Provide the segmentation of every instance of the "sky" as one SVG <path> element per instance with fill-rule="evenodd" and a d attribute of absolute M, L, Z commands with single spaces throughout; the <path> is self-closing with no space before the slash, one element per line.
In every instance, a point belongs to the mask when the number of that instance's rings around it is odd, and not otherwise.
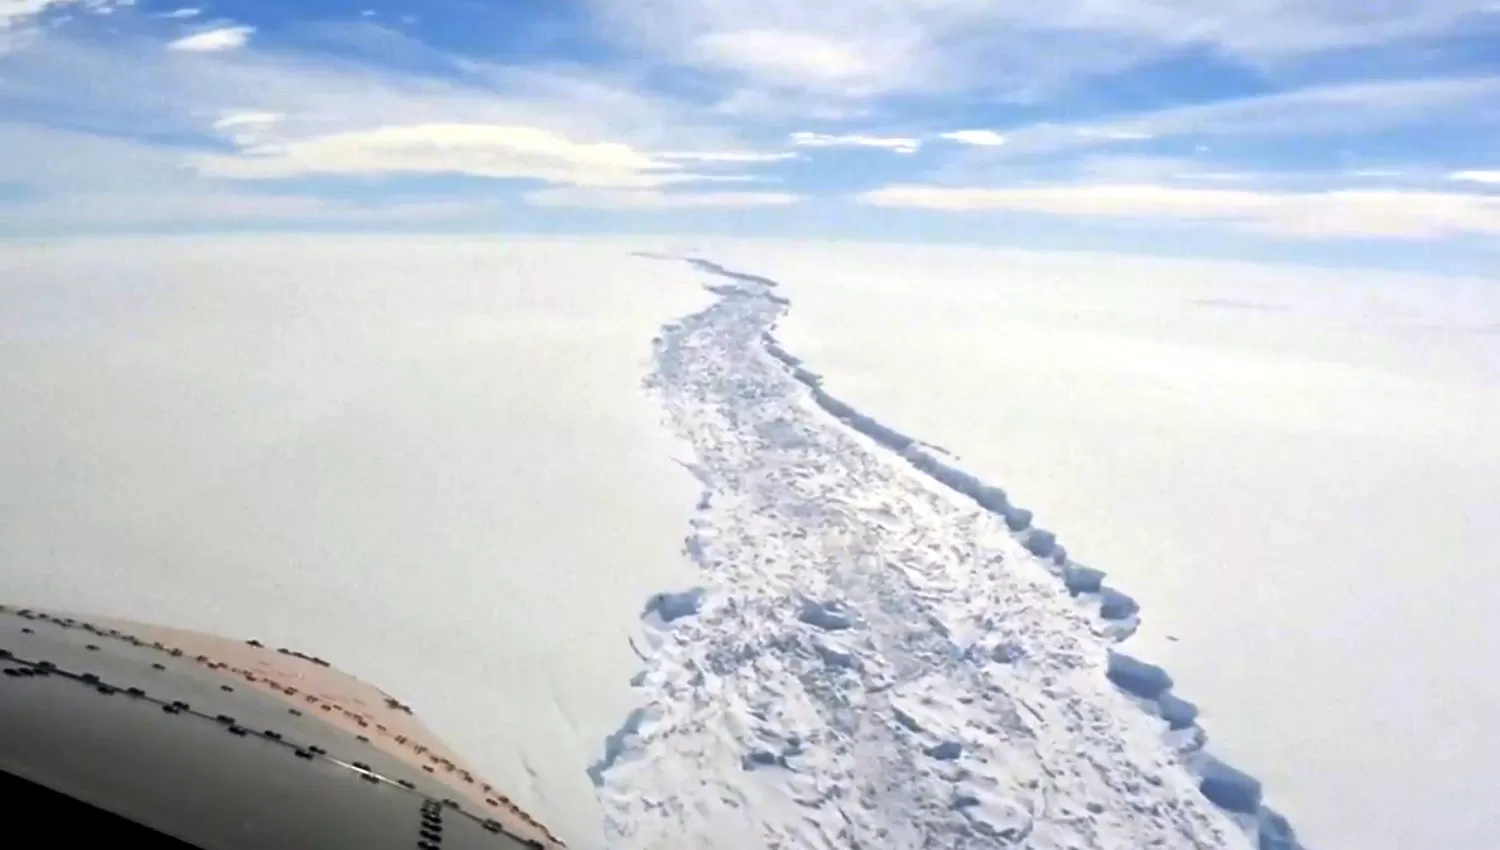
<path fill-rule="evenodd" d="M 1500 269 L 1500 70 L 1500 4 L 1493 0 L 862 0 L 439 0 L 435 2 L 234 0 L 190 6 L 144 0 L 0 0 L 0 234 L 346 230 L 586 233 L 669 232 L 986 243 L 1360 262 L 1466 272 Z"/>

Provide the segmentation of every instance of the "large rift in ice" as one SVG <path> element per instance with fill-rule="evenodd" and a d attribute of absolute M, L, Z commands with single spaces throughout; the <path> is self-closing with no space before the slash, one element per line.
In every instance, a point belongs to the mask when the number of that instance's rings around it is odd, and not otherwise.
<path fill-rule="evenodd" d="M 1257 781 L 1204 755 L 1194 705 L 1172 694 L 1168 673 L 1111 649 L 1136 623 L 1137 605 L 1094 570 L 1070 561 L 1062 544 L 1000 490 L 945 462 L 940 452 L 831 397 L 801 361 L 777 344 L 772 331 L 789 304 L 766 278 L 691 259 L 709 278 L 717 303 L 662 330 L 649 383 L 696 456 L 694 471 L 705 488 L 684 549 L 702 570 L 696 587 L 668 589 L 645 603 L 644 668 L 633 681 L 641 700 L 590 770 L 603 803 L 610 846 L 621 848 L 1072 848 L 1296 848 L 1286 822 L 1262 806 Z"/>

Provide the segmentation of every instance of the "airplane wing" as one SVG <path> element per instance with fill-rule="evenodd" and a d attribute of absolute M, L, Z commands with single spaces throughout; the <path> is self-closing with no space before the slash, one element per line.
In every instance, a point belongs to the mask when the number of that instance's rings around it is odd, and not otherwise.
<path fill-rule="evenodd" d="M 331 848 L 445 850 L 476 848 L 561 850 L 564 843 L 445 748 L 399 700 L 309 654 L 219 636 L 131 622 L 0 606 L 0 796 L 8 812 L 22 814 L 0 833 L 22 824 L 52 846 L 98 846 L 97 841 L 129 838 L 149 846 L 228 850 Z"/>

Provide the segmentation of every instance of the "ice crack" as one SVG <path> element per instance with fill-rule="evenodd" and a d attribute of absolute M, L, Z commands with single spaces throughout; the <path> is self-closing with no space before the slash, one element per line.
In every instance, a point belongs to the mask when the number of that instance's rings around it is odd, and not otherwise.
<path fill-rule="evenodd" d="M 720 291 L 713 306 L 665 327 L 656 340 L 650 386 L 696 455 L 693 468 L 704 488 L 687 550 L 702 570 L 698 588 L 654 596 L 645 621 L 652 633 L 645 670 L 635 679 L 642 707 L 610 740 L 590 773 L 598 785 L 611 847 L 988 848 L 1249 847 L 1245 831 L 1201 793 L 1181 754 L 1164 741 L 1165 722 L 1140 712 L 1106 679 L 1112 633 L 1058 581 L 1067 554 L 998 488 L 988 487 L 908 438 L 828 396 L 815 375 L 773 341 L 775 324 L 789 306 L 766 279 L 694 259 Z M 1093 574 L 1073 564 L 1073 582 L 1100 591 Z"/>

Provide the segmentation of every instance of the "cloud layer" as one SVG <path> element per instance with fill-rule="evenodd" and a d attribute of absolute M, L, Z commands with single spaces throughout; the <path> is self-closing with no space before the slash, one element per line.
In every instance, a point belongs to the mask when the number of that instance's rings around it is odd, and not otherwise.
<path fill-rule="evenodd" d="M 1470 25 L 1495 11 L 1490 0 L 1440 0 L 1419 4 L 1390 0 L 1127 0 L 1061 0 L 1043 5 L 1025 0 L 829 0 L 815 4 L 789 0 L 593 0 L 611 39 L 669 62 L 734 72 L 748 84 L 863 97 L 893 92 L 976 89 L 1009 94 L 1062 84 L 1081 75 L 1114 71 L 1189 47 L 1204 46 L 1248 63 L 1273 64 L 1327 52 L 1426 38 Z"/>
<path fill-rule="evenodd" d="M 213 52 L 236 49 L 245 46 L 254 30 L 251 26 L 229 26 L 195 33 L 172 41 L 167 45 L 170 50 L 190 52 Z"/>
<path fill-rule="evenodd" d="M 1434 0 L 1428 4 L 1343 0 L 1064 0 L 1044 7 L 1020 0 L 599 0 L 561 9 L 437 7 L 420 14 L 376 3 L 364 14 L 304 8 L 240 20 L 208 17 L 196 8 L 146 10 L 110 0 L 0 0 L 0 160 L 21 164 L 0 169 L 0 229 L 63 221 L 65 209 L 111 210 L 126 224 L 132 208 L 180 212 L 183 221 L 404 215 L 432 221 L 530 207 L 565 222 L 570 209 L 677 212 L 749 207 L 783 212 L 790 233 L 808 219 L 847 235 L 876 232 L 897 208 L 955 222 L 977 210 L 1083 223 L 1148 220 L 1265 237 L 1436 239 L 1494 232 L 1500 123 L 1500 78 L 1482 57 L 1500 49 L 1500 13 L 1490 0 Z"/>
<path fill-rule="evenodd" d="M 962 144 L 985 147 L 993 147 L 1002 145 L 1006 143 L 1005 137 L 991 130 L 979 129 L 975 130 L 961 130 L 946 132 L 939 135 L 942 139 Z"/>
<path fill-rule="evenodd" d="M 534 179 L 557 184 L 617 187 L 644 187 L 694 179 L 693 175 L 678 171 L 674 163 L 655 159 L 624 144 L 607 142 L 578 142 L 535 127 L 463 124 L 420 124 L 377 128 L 303 138 L 296 141 L 250 145 L 236 155 L 199 155 L 191 161 L 203 175 L 235 179 L 282 179 L 314 175 L 459 174 L 495 179 Z"/>
<path fill-rule="evenodd" d="M 793 146 L 815 148 L 874 148 L 883 149 L 898 153 L 915 153 L 921 145 L 920 139 L 904 137 L 889 137 L 855 134 L 830 134 L 806 131 L 798 131 L 790 134 L 789 141 Z"/>
<path fill-rule="evenodd" d="M 862 202 L 878 206 L 951 211 L 1000 211 L 1116 219 L 1172 219 L 1225 222 L 1249 229 L 1300 238 L 1376 237 L 1428 239 L 1461 234 L 1500 234 L 1500 197 L 1430 192 L 1374 191 L 1341 191 L 1298 193 L 1185 188 L 1153 185 L 1102 185 L 1036 187 L 997 189 L 903 185 L 874 190 L 860 195 Z"/>

